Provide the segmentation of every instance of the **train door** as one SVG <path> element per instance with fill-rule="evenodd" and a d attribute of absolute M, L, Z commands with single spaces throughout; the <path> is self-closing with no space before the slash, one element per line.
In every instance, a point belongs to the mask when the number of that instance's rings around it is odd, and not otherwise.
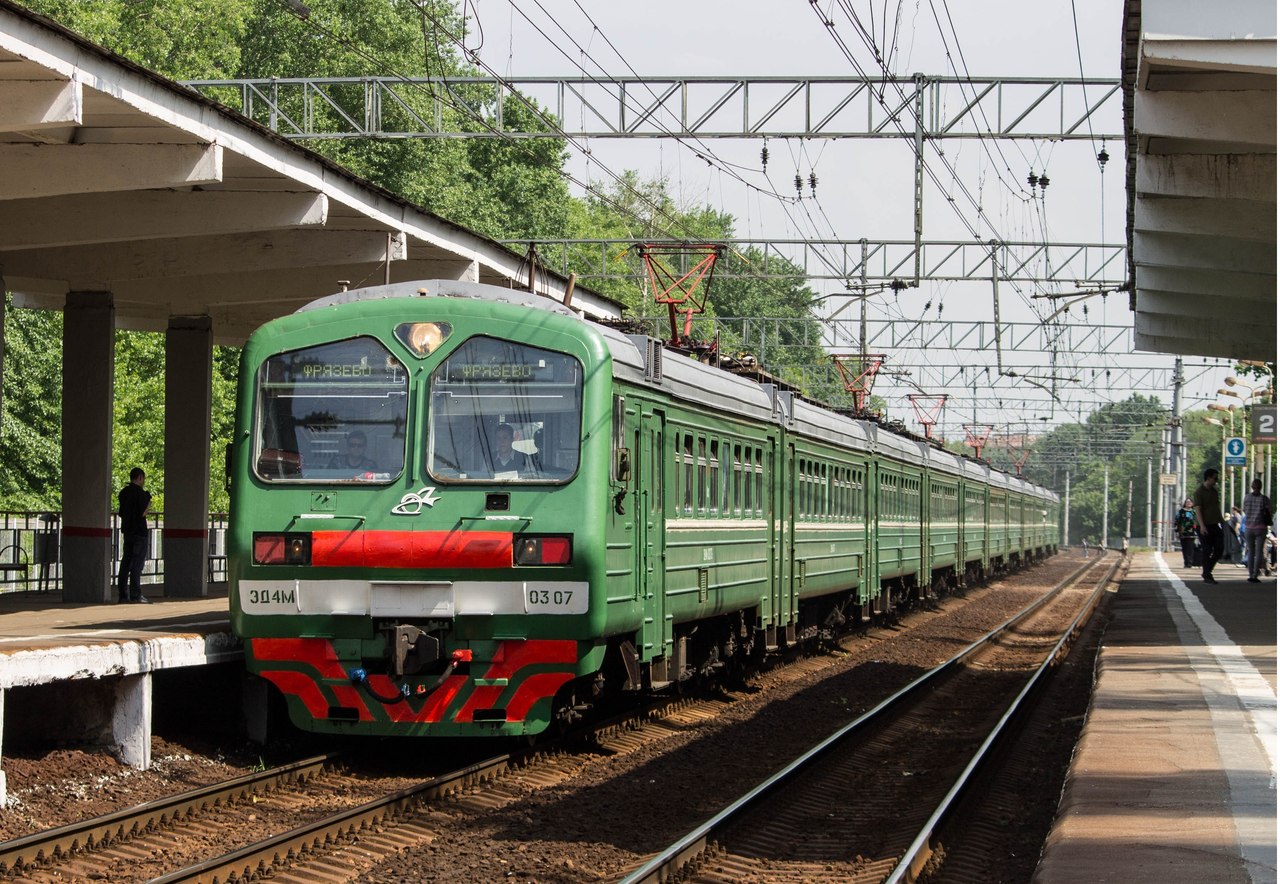
<path fill-rule="evenodd" d="M 880 480 L 878 462 L 873 458 L 867 461 L 863 491 L 863 507 L 866 529 L 866 553 L 864 559 L 864 572 L 862 576 L 863 590 L 861 594 L 864 605 L 873 602 L 880 591 L 879 572 L 879 484 Z"/>
<path fill-rule="evenodd" d="M 783 463 L 774 463 L 772 470 L 777 517 L 781 526 L 781 553 L 778 557 L 778 595 L 775 607 L 776 622 L 787 627 L 786 633 L 789 642 L 794 640 L 798 589 L 794 584 L 796 577 L 795 525 L 794 520 L 797 487 L 799 483 L 794 441 L 787 440 L 782 450 Z"/>
<path fill-rule="evenodd" d="M 668 654 L 665 615 L 665 577 L 666 567 L 665 544 L 665 414 L 657 409 L 644 412 L 642 419 L 640 467 L 643 515 L 637 521 L 642 533 L 639 545 L 643 559 L 641 566 L 643 613 L 641 660 L 646 661 Z"/>

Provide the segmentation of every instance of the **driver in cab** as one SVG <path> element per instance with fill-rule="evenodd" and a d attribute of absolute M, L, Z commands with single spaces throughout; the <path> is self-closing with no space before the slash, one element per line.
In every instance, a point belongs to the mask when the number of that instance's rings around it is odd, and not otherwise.
<path fill-rule="evenodd" d="M 530 468 L 528 456 L 513 448 L 514 430 L 510 425 L 503 423 L 496 428 L 495 435 L 495 445 L 492 455 L 492 467 L 495 478 L 515 478 L 522 472 L 526 472 Z"/>

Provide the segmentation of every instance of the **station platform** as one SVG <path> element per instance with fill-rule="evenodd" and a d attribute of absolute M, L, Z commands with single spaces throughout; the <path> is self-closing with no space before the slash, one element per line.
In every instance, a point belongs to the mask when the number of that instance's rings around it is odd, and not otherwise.
<path fill-rule="evenodd" d="M 1252 585 L 1244 568 L 1220 563 L 1215 570 L 1216 585 L 1201 582 L 1199 568 L 1183 569 L 1180 554 L 1137 553 L 1118 590 L 1100 652 L 1093 698 L 1055 821 L 1033 881 L 1039 884 L 1154 881 L 1163 884 L 1259 884 L 1277 881 L 1276 728 L 1276 578 Z"/>
<path fill-rule="evenodd" d="M 127 764 L 144 769 L 149 767 L 154 675 L 172 670 L 241 660 L 243 655 L 239 641 L 230 631 L 226 584 L 210 584 L 209 595 L 201 598 L 165 598 L 163 584 L 147 584 L 143 589 L 151 604 L 91 604 L 63 602 L 59 591 L 0 594 L 0 733 L 7 739 L 24 728 L 31 730 L 32 709 L 38 710 L 39 726 L 57 736 L 106 744 Z M 7 797 L 3 766 L 3 746 L 0 742 L 0 805 Z"/>

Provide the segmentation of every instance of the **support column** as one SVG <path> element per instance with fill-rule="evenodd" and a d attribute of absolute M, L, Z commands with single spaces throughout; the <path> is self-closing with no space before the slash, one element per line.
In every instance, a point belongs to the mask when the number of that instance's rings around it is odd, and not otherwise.
<path fill-rule="evenodd" d="M 171 316 L 166 335 L 164 502 L 163 552 L 166 597 L 205 597 L 208 593 L 208 519 L 212 390 L 212 322 L 209 316 Z"/>
<path fill-rule="evenodd" d="M 152 674 L 148 672 L 136 675 L 119 677 L 117 685 L 111 725 L 112 743 L 121 762 L 135 768 L 145 770 L 149 768 L 151 759 L 150 739 L 152 728 Z"/>
<path fill-rule="evenodd" d="M 114 300 L 109 292 L 70 292 L 67 297 L 64 313 L 63 355 L 62 454 L 62 549 L 63 601 L 99 603 L 112 599 L 111 524 L 114 496 L 111 467 L 112 453 L 114 358 Z"/>

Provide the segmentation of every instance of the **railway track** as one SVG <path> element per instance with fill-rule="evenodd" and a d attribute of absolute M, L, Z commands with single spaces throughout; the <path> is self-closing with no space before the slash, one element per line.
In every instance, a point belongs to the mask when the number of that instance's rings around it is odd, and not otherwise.
<path fill-rule="evenodd" d="M 0 843 L 0 870 L 11 876 L 18 874 L 28 875 L 44 867 L 129 841 L 147 833 L 175 826 L 194 819 L 215 809 L 228 807 L 288 787 L 303 785 L 330 769 L 338 760 L 337 753 L 329 753 L 243 776 L 78 823 L 67 825 Z"/>
<path fill-rule="evenodd" d="M 137 875 L 130 880 L 179 881 L 226 881 L 268 876 L 280 882 L 346 879 L 401 851 L 422 848 L 453 829 L 451 815 L 485 814 L 498 810 L 533 793 L 566 782 L 594 758 L 630 753 L 713 720 L 736 699 L 707 697 L 667 701 L 599 725 L 560 750 L 523 750 L 499 755 L 330 814 L 312 814 L 303 825 L 276 831 L 249 845 L 246 833 L 236 850 L 191 864 L 172 863 L 164 874 Z M 244 825 L 244 813 L 211 822 L 201 810 L 246 800 L 233 794 L 219 798 L 211 788 L 156 804 L 174 806 L 168 810 L 149 805 L 86 823 L 0 845 L 0 861 L 26 879 L 39 879 L 42 864 L 53 879 L 120 878 L 120 851 L 132 851 L 136 856 L 165 851 L 184 838 L 207 844 L 206 855 L 217 852 L 212 845 L 228 842 L 208 835 L 217 825 Z M 839 657 L 802 658 L 767 678 L 782 680 L 808 678 L 838 663 Z M 299 771 L 275 770 L 265 775 L 306 781 L 317 776 Z M 262 797 L 271 787 L 243 785 L 248 795 Z M 622 869 L 636 861 L 623 859 L 613 867 Z M 192 856 L 191 846 L 173 856 Z M 9 847 L 24 853 L 5 853 Z M 225 783 L 219 790 L 237 787 Z"/>
<path fill-rule="evenodd" d="M 936 834 L 958 799 L 975 781 L 986 759 L 1093 610 L 1123 559 L 1113 556 L 1085 564 L 1043 598 L 832 735 L 625 877 L 625 884 L 681 879 L 708 882 L 833 879 L 872 882 L 913 881 L 928 864 L 938 865 Z"/>

